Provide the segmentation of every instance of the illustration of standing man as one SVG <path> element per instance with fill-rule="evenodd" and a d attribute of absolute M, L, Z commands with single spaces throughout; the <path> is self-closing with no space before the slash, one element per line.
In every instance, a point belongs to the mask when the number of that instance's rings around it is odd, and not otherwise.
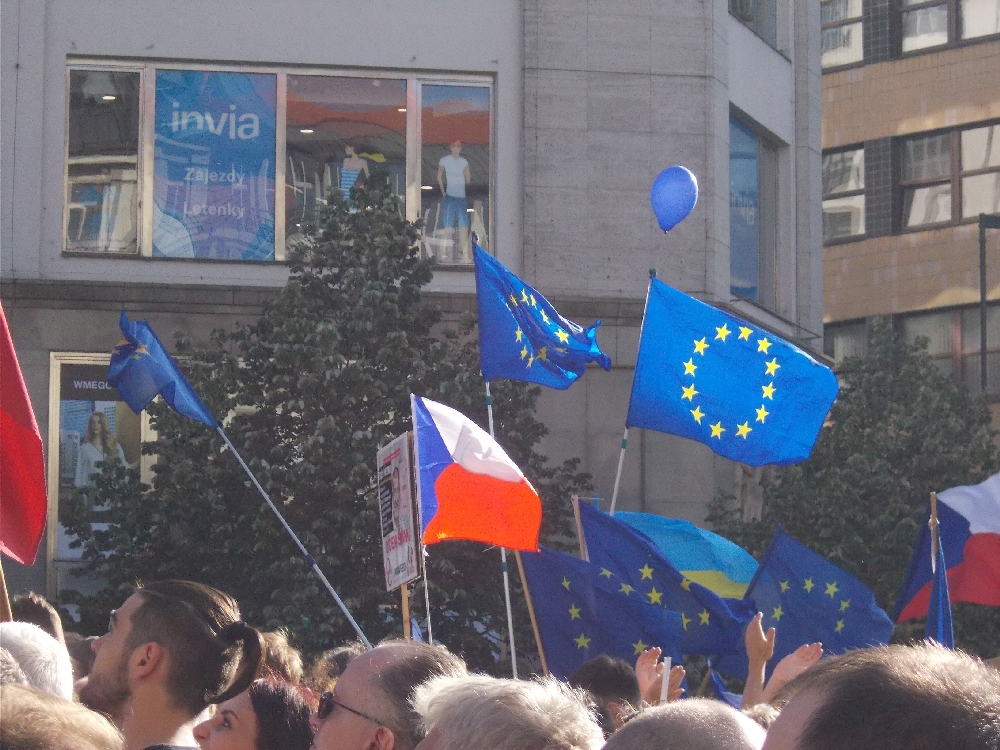
<path fill-rule="evenodd" d="M 471 180 L 468 160 L 459 155 L 463 145 L 461 140 L 457 139 L 450 144 L 451 153 L 441 158 L 438 165 L 437 180 L 443 196 L 441 226 L 446 229 L 456 228 L 456 245 L 453 251 L 453 263 L 471 263 L 470 225 L 466 200 L 466 186 Z"/>

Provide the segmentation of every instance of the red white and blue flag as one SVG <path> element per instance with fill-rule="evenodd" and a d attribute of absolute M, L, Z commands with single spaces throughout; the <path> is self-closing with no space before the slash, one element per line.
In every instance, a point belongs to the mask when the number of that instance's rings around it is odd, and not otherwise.
<path fill-rule="evenodd" d="M 947 571 L 947 583 L 951 602 L 968 602 L 1000 607 L 1000 473 L 977 485 L 951 488 L 938 494 L 939 533 Z M 909 572 L 898 597 L 894 620 L 899 622 L 926 615 L 931 594 L 932 581 L 930 531 L 924 523 L 911 563 Z"/>
<path fill-rule="evenodd" d="M 472 540 L 524 551 L 537 551 L 542 511 L 539 496 L 518 467 L 493 438 L 471 420 L 454 409 L 424 398 L 411 396 L 414 427 L 419 499 L 423 544 L 431 544 L 450 539 Z"/>

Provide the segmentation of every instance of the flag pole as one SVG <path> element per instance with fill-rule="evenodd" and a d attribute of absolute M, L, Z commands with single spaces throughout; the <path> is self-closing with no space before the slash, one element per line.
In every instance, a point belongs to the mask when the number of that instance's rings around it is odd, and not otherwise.
<path fill-rule="evenodd" d="M 529 615 L 533 630 L 544 674 L 548 676 L 549 672 L 544 649 L 529 587 L 526 578 L 521 558 L 519 551 L 515 550 L 515 556 L 518 567 L 527 604 Z"/>
<path fill-rule="evenodd" d="M 618 462 L 616 475 L 611 503 L 610 510 L 610 516 L 614 516 L 622 472 L 627 443 L 629 429 L 626 425 L 621 444 L 621 449 Z"/>
<path fill-rule="evenodd" d="M 511 599 L 506 547 L 501 547 L 501 564 L 503 577 L 506 611 L 508 622 L 508 627 L 513 679 L 518 679 Z M 485 381 L 486 399 L 488 414 L 488 421 L 490 437 L 495 439 L 492 399 L 489 381 Z"/>
<path fill-rule="evenodd" d="M 930 492 L 930 516 L 928 522 L 928 526 L 931 533 L 931 562 L 932 574 L 936 573 L 937 556 L 938 548 L 938 530 L 939 522 L 937 516 L 937 499 L 936 492 Z"/>
<path fill-rule="evenodd" d="M 13 620 L 10 602 L 2 566 L 2 555 L 0 555 L 0 622 L 11 622 Z"/>
<path fill-rule="evenodd" d="M 284 528 L 294 541 L 305 558 L 307 563 L 331 594 L 367 649 L 371 650 L 373 646 L 351 614 L 336 591 L 298 537 L 294 532 L 252 472 L 220 426 L 215 428 L 226 444 Z"/>
<path fill-rule="evenodd" d="M 411 640 L 411 632 L 410 613 L 409 600 L 408 583 L 404 583 L 401 587 L 401 608 L 403 623 L 403 635 L 405 640 Z"/>
<path fill-rule="evenodd" d="M 589 562 L 589 555 L 586 544 L 579 504 L 580 500 L 578 495 L 573 495 L 571 499 L 575 520 L 581 559 Z"/>

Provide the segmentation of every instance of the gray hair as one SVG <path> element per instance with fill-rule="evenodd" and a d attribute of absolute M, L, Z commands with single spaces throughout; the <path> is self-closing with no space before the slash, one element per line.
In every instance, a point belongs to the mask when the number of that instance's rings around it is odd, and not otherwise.
<path fill-rule="evenodd" d="M 494 750 L 596 750 L 602 746 L 604 737 L 585 692 L 550 678 L 527 681 L 494 678 L 482 675 L 472 675 L 464 677 L 444 677 L 433 679 L 417 689 L 413 701 L 414 708 L 421 717 L 425 731 L 437 730 L 440 750 L 462 750 L 473 747 L 488 747 Z"/>
<path fill-rule="evenodd" d="M 718 700 L 694 698 L 645 710 L 612 735 L 605 746 L 606 750 L 623 750 L 627 748 L 655 748 L 659 750 L 761 750 L 766 732 L 751 719 Z"/>

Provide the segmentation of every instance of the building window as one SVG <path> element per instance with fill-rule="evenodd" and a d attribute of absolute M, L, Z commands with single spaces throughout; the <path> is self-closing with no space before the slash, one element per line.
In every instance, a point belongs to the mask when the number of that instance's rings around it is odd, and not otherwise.
<path fill-rule="evenodd" d="M 863 54 L 862 0 L 821 0 L 820 6 L 822 30 L 821 53 L 821 64 L 824 69 L 862 61 Z"/>
<path fill-rule="evenodd" d="M 777 182 L 777 152 L 773 146 L 740 121 L 730 118 L 730 274 L 731 292 L 739 297 L 751 299 L 766 307 L 773 309 L 776 303 L 775 268 L 775 239 Z"/>
<path fill-rule="evenodd" d="M 130 67 L 81 62 L 69 66 L 68 138 L 64 232 L 65 253 L 128 254 L 159 258 L 279 262 L 317 220 L 320 210 L 335 192 L 348 193 L 380 171 L 388 180 L 407 220 L 425 219 L 422 253 L 442 264 L 472 267 L 471 235 L 488 251 L 492 243 L 492 80 L 487 76 L 371 75 L 361 71 L 254 69 L 229 70 L 220 66 L 147 63 Z"/>
<path fill-rule="evenodd" d="M 995 213 L 1000 211 L 1000 125 L 987 125 L 903 140 L 901 147 L 902 229 L 951 223 L 974 219 L 980 213 Z"/>
<path fill-rule="evenodd" d="M 903 53 L 943 45 L 961 40 L 971 39 L 1000 33 L 1000 0 L 901 0 L 901 40 Z"/>
<path fill-rule="evenodd" d="M 823 242 L 865 234 L 865 199 L 864 148 L 824 154 L 822 160 L 823 186 Z"/>
<path fill-rule="evenodd" d="M 776 47 L 777 13 L 776 0 L 729 0 L 729 12 L 738 19 L 772 47 Z"/>
<path fill-rule="evenodd" d="M 867 353 L 867 324 L 863 322 L 855 323 L 828 325 L 824 327 L 824 353 L 838 363 L 847 357 L 864 357 Z"/>

